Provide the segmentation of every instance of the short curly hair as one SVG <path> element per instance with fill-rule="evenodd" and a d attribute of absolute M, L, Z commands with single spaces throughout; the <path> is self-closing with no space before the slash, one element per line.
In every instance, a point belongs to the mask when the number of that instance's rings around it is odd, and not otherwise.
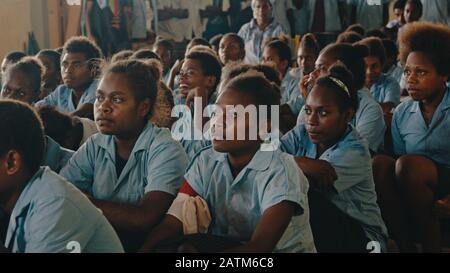
<path fill-rule="evenodd" d="M 399 34 L 400 56 L 401 65 L 405 65 L 408 57 L 411 52 L 420 52 L 424 53 L 429 57 L 431 62 L 435 67 L 437 71 L 440 75 L 450 75 L 450 27 L 443 25 L 424 22 L 415 22 L 406 25 L 402 28 Z"/>

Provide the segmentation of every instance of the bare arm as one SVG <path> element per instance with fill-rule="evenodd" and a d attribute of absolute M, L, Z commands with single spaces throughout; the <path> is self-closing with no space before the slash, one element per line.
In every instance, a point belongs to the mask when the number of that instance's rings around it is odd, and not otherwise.
<path fill-rule="evenodd" d="M 146 232 L 153 228 L 162 219 L 169 208 L 174 198 L 174 196 L 164 192 L 158 192 L 150 192 L 145 195 L 139 205 L 133 205 L 107 201 L 97 200 L 91 200 L 98 208 L 102 210 L 104 215 L 115 228 L 120 230 L 134 232 Z"/>
<path fill-rule="evenodd" d="M 182 235 L 183 231 L 183 226 L 182 222 L 175 217 L 170 215 L 166 215 L 162 222 L 151 231 L 142 247 L 139 251 L 140 253 L 146 252 L 150 252 L 161 242 L 166 241 L 172 238 Z"/>
<path fill-rule="evenodd" d="M 249 242 L 241 246 L 224 251 L 227 253 L 242 253 L 246 252 L 253 253 L 265 253 L 272 252 L 283 235 L 295 212 L 296 206 L 294 203 L 288 201 L 284 201 L 266 210 L 256 227 Z"/>

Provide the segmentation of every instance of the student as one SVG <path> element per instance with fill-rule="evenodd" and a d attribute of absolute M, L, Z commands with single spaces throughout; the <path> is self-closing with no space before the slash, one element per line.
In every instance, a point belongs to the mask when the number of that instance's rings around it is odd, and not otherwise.
<path fill-rule="evenodd" d="M 275 21 L 272 16 L 273 7 L 270 0 L 252 0 L 253 19 L 242 27 L 238 34 L 245 42 L 246 55 L 245 62 L 249 64 L 257 64 L 261 61 L 263 52 L 264 46 L 269 39 L 274 37 L 278 37 L 287 32 L 282 27 L 282 26 Z"/>
<path fill-rule="evenodd" d="M 37 100 L 40 93 L 41 84 L 45 69 L 41 62 L 36 57 L 26 57 L 14 65 L 9 67 L 5 75 L 5 82 L 1 93 L 0 98 L 13 99 L 32 105 Z M 74 152 L 71 150 L 63 148 L 49 136 L 46 136 L 46 147 L 44 156 L 42 166 L 48 166 L 53 171 L 58 172 L 67 162 L 73 154 Z"/>
<path fill-rule="evenodd" d="M 291 51 L 290 47 L 285 43 L 279 40 L 275 40 L 270 42 L 264 47 L 263 53 L 263 57 L 262 64 L 271 64 L 277 69 L 279 76 L 282 81 L 281 86 L 281 104 L 284 104 L 298 95 L 299 93 L 297 89 L 300 78 L 291 72 L 291 59 L 292 61 Z"/>
<path fill-rule="evenodd" d="M 100 49 L 91 41 L 83 37 L 75 37 L 68 40 L 64 46 L 61 63 L 61 72 L 64 84 L 59 86 L 56 90 L 42 100 L 36 103 L 37 106 L 46 105 L 54 106 L 64 112 L 69 113 L 74 116 L 92 118 L 93 114 L 93 104 L 95 100 L 95 91 L 99 82 L 95 79 L 97 72 L 97 64 L 102 57 Z"/>
<path fill-rule="evenodd" d="M 6 239 L 4 246 L 0 246 L 0 252 L 27 253 L 67 253 L 73 251 L 72 242 L 76 242 L 83 253 L 105 253 L 124 252 L 120 241 L 113 229 L 101 212 L 78 190 L 64 179 L 47 168 L 39 168 L 44 152 L 45 141 L 41 122 L 36 113 L 26 104 L 16 101 L 5 100 L 0 102 L 0 151 L 0 190 L 1 196 L 0 205 L 10 218 Z"/>
<path fill-rule="evenodd" d="M 405 22 L 406 24 L 414 22 L 419 21 L 422 16 L 423 12 L 423 6 L 421 1 L 419 0 L 407 0 L 407 1 L 405 5 L 404 14 Z"/>
<path fill-rule="evenodd" d="M 76 152 L 90 137 L 98 132 L 95 122 L 89 119 L 76 117 L 61 112 L 54 107 L 48 106 L 42 106 L 37 108 L 37 112 L 42 120 L 44 127 L 45 133 L 56 142 L 63 147 Z M 65 161 L 67 162 L 71 156 Z"/>
<path fill-rule="evenodd" d="M 74 155 L 60 173 L 64 177 L 90 196 L 93 203 L 102 210 L 106 217 L 121 236 L 126 250 L 134 251 L 141 246 L 141 237 L 154 227 L 168 209 L 175 196 L 182 181 L 182 176 L 187 163 L 187 158 L 181 146 L 171 138 L 170 132 L 166 129 L 161 129 L 148 122 L 157 96 L 157 83 L 149 66 L 138 59 L 114 63 L 107 67 L 96 93 L 95 112 L 95 119 L 100 133 L 89 139 Z"/>
<path fill-rule="evenodd" d="M 373 154 L 383 151 L 383 141 L 386 129 L 386 125 L 383 116 L 383 112 L 381 106 L 372 98 L 368 89 L 364 87 L 365 79 L 365 66 L 364 59 L 368 54 L 368 48 L 363 45 L 337 44 L 331 44 L 322 50 L 316 62 L 316 70 L 309 75 L 304 77 L 301 82 L 302 94 L 308 94 L 309 86 L 313 85 L 315 79 L 321 76 L 326 76 L 330 67 L 337 62 L 341 62 L 351 71 L 354 76 L 354 81 L 355 87 L 358 91 L 358 97 L 359 101 L 357 110 L 352 123 L 362 137 L 368 141 L 370 151 Z M 304 113 L 300 112 L 297 122 L 302 122 Z"/>
<path fill-rule="evenodd" d="M 223 34 L 218 34 L 214 36 L 209 40 L 209 43 L 214 51 L 215 51 L 218 56 L 219 52 L 220 42 L 223 37 Z"/>
<path fill-rule="evenodd" d="M 385 115 L 390 114 L 395 107 L 400 103 L 400 99 L 401 93 L 399 84 L 395 79 L 383 73 L 382 73 L 386 60 L 386 52 L 381 39 L 373 37 L 366 38 L 358 43 L 364 45 L 369 49 L 369 55 L 364 58 L 366 69 L 365 87 L 369 89 L 372 96 L 381 106 Z"/>
<path fill-rule="evenodd" d="M 41 90 L 41 85 L 43 77 L 45 73 L 45 68 L 39 59 L 32 57 L 25 57 L 20 61 L 8 67 L 3 76 L 3 84 L 0 96 L 1 98 L 18 100 L 31 105 L 38 101 Z"/>
<path fill-rule="evenodd" d="M 223 65 L 226 65 L 232 62 L 235 63 L 242 62 L 245 58 L 245 42 L 241 37 L 233 33 L 229 33 L 224 35 L 220 41 L 219 47 L 218 54 Z"/>
<path fill-rule="evenodd" d="M 6 55 L 2 61 L 1 66 L 1 72 L 0 70 L 3 79 L 3 75 L 6 71 L 8 67 L 9 66 L 15 63 L 16 63 L 26 56 L 27 55 L 22 52 L 20 52 L 14 51 L 16 52 L 11 52 Z"/>
<path fill-rule="evenodd" d="M 351 9 L 350 18 L 350 23 L 358 23 L 362 25 L 366 30 L 373 29 L 377 29 L 387 24 L 389 15 L 389 0 L 380 0 L 381 5 L 374 5 L 369 2 L 371 1 L 347 0 L 347 3 Z"/>
<path fill-rule="evenodd" d="M 39 97 L 41 100 L 47 96 L 52 92 L 62 83 L 61 72 L 61 67 L 60 62 L 61 56 L 57 51 L 46 49 L 48 50 L 41 50 L 36 56 L 42 63 L 45 67 L 45 73 L 43 77 L 43 86 L 41 89 L 41 93 Z"/>
<path fill-rule="evenodd" d="M 160 58 L 156 53 L 149 49 L 141 49 L 136 51 L 129 57 L 130 61 L 131 59 L 140 60 L 148 60 L 155 59 L 160 60 Z"/>
<path fill-rule="evenodd" d="M 443 24 L 445 25 L 449 25 L 450 23 L 450 1 L 448 0 L 430 0 L 426 1 L 422 0 L 421 1 L 423 5 L 423 11 L 422 20 L 425 21 Z"/>
<path fill-rule="evenodd" d="M 295 156 L 297 163 L 307 176 L 311 187 L 309 193 L 311 216 L 311 225 L 318 252 L 366 252 L 367 244 L 372 241 L 379 242 L 382 251 L 386 251 L 387 233 L 376 200 L 376 193 L 372 175 L 371 156 L 366 142 L 349 123 L 353 118 L 358 103 L 357 92 L 352 81 L 352 74 L 343 67 L 335 66 L 329 70 L 329 75 L 318 79 L 306 100 L 304 122 L 300 124 L 281 139 L 281 149 L 286 152 Z"/>
<path fill-rule="evenodd" d="M 450 91 L 447 84 L 450 74 L 449 62 L 450 32 L 449 27 L 422 22 L 405 25 L 399 36 L 400 48 L 400 58 L 405 70 L 406 87 L 411 99 L 400 104 L 395 110 L 392 123 L 392 136 L 396 160 L 385 156 L 375 157 L 374 166 L 375 179 L 384 217 L 390 232 L 402 252 L 417 252 L 412 235 L 421 243 L 423 252 L 440 252 L 441 240 L 444 230 L 440 228 L 440 219 L 448 219 L 450 203 L 450 189 L 449 185 L 450 177 L 450 143 L 448 139 L 450 132 Z"/>
<path fill-rule="evenodd" d="M 402 77 L 403 71 L 403 70 L 398 60 L 398 48 L 395 42 L 389 39 L 383 39 L 382 41 L 384 47 L 386 51 L 386 61 L 383 70 L 384 73 L 393 78 L 398 82 L 396 83 L 400 83 Z"/>
<path fill-rule="evenodd" d="M 163 80 L 166 84 L 167 83 L 170 75 L 170 70 L 173 64 L 174 60 L 174 49 L 172 44 L 170 41 L 163 39 L 159 39 L 159 41 L 158 39 L 153 47 L 153 50 L 159 57 L 163 66 Z"/>
<path fill-rule="evenodd" d="M 252 105 L 268 107 L 270 113 L 271 106 L 279 104 L 279 95 L 270 83 L 262 76 L 250 74 L 244 74 L 230 81 L 218 100 L 217 105 L 221 110 L 213 123 L 213 146 L 203 149 L 192 161 L 185 175 L 185 179 L 176 199 L 161 224 L 150 233 L 141 252 L 153 251 L 169 240 L 184 234 L 188 236 L 188 223 L 180 213 L 185 203 L 191 198 L 202 199 L 206 202 L 212 221 L 206 225 L 205 234 L 197 234 L 185 237 L 181 242 L 200 252 L 316 252 L 309 223 L 309 209 L 307 197 L 308 182 L 291 157 L 281 152 L 277 149 L 265 151 L 261 149 L 263 135 L 251 139 L 248 131 L 251 125 L 258 124 L 258 116 L 248 115 L 242 116 L 243 123 L 237 124 L 238 114 L 225 108 L 240 106 L 247 107 Z M 246 131 L 244 140 L 235 140 L 238 130 Z M 264 119 L 259 116 L 261 124 L 270 123 L 270 114 Z M 227 132 L 235 136 L 231 141 L 223 139 Z M 257 132 L 262 129 L 258 125 Z"/>
<path fill-rule="evenodd" d="M 297 54 L 297 61 L 298 69 L 293 69 L 291 73 L 295 74 L 298 79 L 296 83 L 295 89 L 292 91 L 297 93 L 296 95 L 292 95 L 291 99 L 287 103 L 289 109 L 293 116 L 297 117 L 301 110 L 304 105 L 305 96 L 300 92 L 299 84 L 303 77 L 313 72 L 315 68 L 315 62 L 319 55 L 320 51 L 320 47 L 314 34 L 308 32 L 302 39 L 299 46 Z"/>
<path fill-rule="evenodd" d="M 353 24 L 347 27 L 347 30 L 346 28 L 345 32 L 349 32 L 352 31 L 357 33 L 364 37 L 365 35 L 365 31 L 366 31 L 364 27 L 360 24 L 356 23 L 358 24 Z"/>
<path fill-rule="evenodd" d="M 399 28 L 403 25 L 405 24 L 404 11 L 406 0 L 396 0 L 393 5 L 394 19 L 388 22 L 389 23 L 385 26 L 388 28 Z"/>

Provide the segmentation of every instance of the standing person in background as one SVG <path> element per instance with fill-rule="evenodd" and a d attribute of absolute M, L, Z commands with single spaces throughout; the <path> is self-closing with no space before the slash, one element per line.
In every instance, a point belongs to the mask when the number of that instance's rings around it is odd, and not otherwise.
<path fill-rule="evenodd" d="M 237 33 L 243 25 L 251 20 L 253 16 L 251 6 L 251 0 L 230 0 L 230 28 L 231 32 Z"/>
<path fill-rule="evenodd" d="M 340 31 L 345 28 L 347 24 L 345 4 L 342 0 L 320 0 L 314 1 L 308 0 L 308 7 L 310 16 L 309 20 L 310 32 L 336 32 Z"/>
<path fill-rule="evenodd" d="M 279 23 L 284 29 L 286 33 L 293 36 L 294 34 L 295 26 L 293 14 L 294 5 L 293 4 L 293 0 L 270 0 L 273 7 L 273 14 L 275 21 Z"/>
<path fill-rule="evenodd" d="M 273 6 L 269 0 L 252 0 L 253 19 L 242 27 L 238 34 L 245 41 L 246 53 L 245 62 L 251 64 L 257 64 L 261 61 L 264 45 L 270 38 L 277 37 L 286 33 L 282 26 L 275 21 L 272 16 Z"/>
<path fill-rule="evenodd" d="M 362 25 L 366 30 L 377 29 L 387 24 L 389 15 L 389 0 L 381 0 L 381 5 L 374 4 L 377 1 L 373 1 L 367 0 L 368 1 L 354 0 L 347 0 L 347 4 L 349 5 L 350 13 L 350 23 L 354 24 L 356 22 Z"/>
<path fill-rule="evenodd" d="M 431 22 L 435 23 L 439 23 L 443 24 L 450 25 L 450 0 L 421 0 L 421 1 L 423 5 L 423 13 L 422 20 Z"/>
<path fill-rule="evenodd" d="M 228 18 L 230 6 L 230 0 L 212 0 L 212 5 L 207 6 L 205 10 L 200 11 L 201 18 L 204 20 L 207 19 L 206 28 L 204 34 L 203 32 L 203 37 L 208 40 L 217 35 L 227 33 L 231 30 L 228 22 Z"/>
<path fill-rule="evenodd" d="M 302 35 L 308 32 L 309 32 L 309 20 L 310 14 L 308 10 L 308 0 L 293 0 L 293 4 L 294 8 L 293 10 L 294 24 L 294 36 L 297 35 Z"/>

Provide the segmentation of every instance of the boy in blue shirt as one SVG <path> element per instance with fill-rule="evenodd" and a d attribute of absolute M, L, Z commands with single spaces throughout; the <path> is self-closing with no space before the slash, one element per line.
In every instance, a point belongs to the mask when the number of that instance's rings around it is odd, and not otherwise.
<path fill-rule="evenodd" d="M 98 83 L 96 79 L 98 67 L 98 63 L 102 57 L 101 51 L 95 43 L 84 37 L 74 37 L 67 41 L 63 49 L 61 64 L 61 73 L 64 84 L 59 86 L 55 91 L 40 101 L 36 103 L 36 106 L 45 105 L 55 106 L 61 111 L 69 113 L 75 116 L 93 118 L 93 104 L 95 100 L 95 93 Z"/>

